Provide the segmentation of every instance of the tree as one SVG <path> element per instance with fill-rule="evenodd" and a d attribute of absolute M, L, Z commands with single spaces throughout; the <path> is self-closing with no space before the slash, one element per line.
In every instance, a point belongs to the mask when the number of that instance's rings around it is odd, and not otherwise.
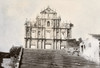
<path fill-rule="evenodd" d="M 73 27 L 74 26 L 71 22 L 70 25 L 70 27 Z"/>
<path fill-rule="evenodd" d="M 83 38 L 80 38 L 78 40 L 80 44 L 83 40 L 81 39 Z"/>
<path fill-rule="evenodd" d="M 15 47 L 13 46 L 10 50 L 10 56 L 15 57 L 17 57 L 18 56 L 21 49 L 21 47 Z"/>

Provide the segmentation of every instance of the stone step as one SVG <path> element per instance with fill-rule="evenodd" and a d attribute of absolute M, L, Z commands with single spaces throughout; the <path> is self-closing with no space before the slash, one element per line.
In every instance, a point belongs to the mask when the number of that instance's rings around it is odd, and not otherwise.
<path fill-rule="evenodd" d="M 88 63 L 88 61 L 81 57 L 77 56 L 70 56 L 66 54 L 67 53 L 60 51 L 62 50 L 43 50 L 29 49 L 24 49 L 23 56 L 22 57 L 22 61 L 21 68 L 70 68 L 71 65 L 75 66 L 80 65 L 89 65 L 90 63 Z M 93 64 L 93 63 L 90 64 L 94 65 Z"/>

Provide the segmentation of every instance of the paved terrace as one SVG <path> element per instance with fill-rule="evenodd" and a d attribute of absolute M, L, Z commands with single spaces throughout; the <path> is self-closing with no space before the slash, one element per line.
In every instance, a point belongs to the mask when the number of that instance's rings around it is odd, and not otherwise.
<path fill-rule="evenodd" d="M 65 51 L 57 50 L 40 50 L 28 49 L 24 49 L 23 56 L 22 57 L 21 68 L 100 68 L 100 67 L 95 64 L 92 62 L 90 62 L 81 57 L 77 56 L 70 56 L 65 53 Z"/>

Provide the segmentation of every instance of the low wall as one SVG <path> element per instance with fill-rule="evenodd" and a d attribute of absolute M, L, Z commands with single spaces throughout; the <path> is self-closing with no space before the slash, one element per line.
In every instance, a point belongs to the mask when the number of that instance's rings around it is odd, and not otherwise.
<path fill-rule="evenodd" d="M 18 62 L 16 63 L 16 67 L 14 68 L 20 68 L 22 56 L 23 52 L 23 48 L 21 48 L 18 58 Z"/>

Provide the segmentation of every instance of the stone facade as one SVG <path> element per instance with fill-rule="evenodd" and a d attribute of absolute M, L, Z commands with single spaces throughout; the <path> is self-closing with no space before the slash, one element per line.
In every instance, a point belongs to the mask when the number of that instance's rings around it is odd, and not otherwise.
<path fill-rule="evenodd" d="M 40 16 L 38 16 L 36 17 L 36 21 L 32 22 L 28 20 L 26 20 L 25 25 L 25 32 L 26 30 L 25 37 L 25 48 L 29 48 L 40 49 L 60 49 L 66 46 L 67 44 L 67 39 L 71 39 L 71 30 L 73 26 L 73 24 L 69 23 L 61 23 L 61 17 L 59 16 L 57 16 L 57 12 L 53 10 L 49 7 L 47 7 L 47 8 L 40 12 Z"/>

